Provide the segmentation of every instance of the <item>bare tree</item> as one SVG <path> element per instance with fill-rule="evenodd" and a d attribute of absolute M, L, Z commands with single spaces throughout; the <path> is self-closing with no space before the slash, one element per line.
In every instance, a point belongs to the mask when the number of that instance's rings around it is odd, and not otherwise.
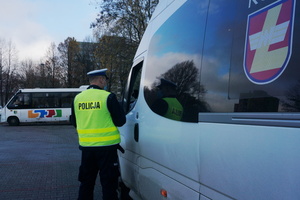
<path fill-rule="evenodd" d="M 8 99 L 11 95 L 13 93 L 19 88 L 19 80 L 17 79 L 16 68 L 18 60 L 17 57 L 17 52 L 15 47 L 11 40 L 10 42 L 5 43 L 3 50 L 2 58 L 2 63 L 3 73 L 2 73 L 4 93 L 4 100 L 6 103 Z"/>
<path fill-rule="evenodd" d="M 151 106 L 157 98 L 156 94 L 158 90 L 157 86 L 161 83 L 161 79 L 165 79 L 172 82 L 176 84 L 176 95 L 178 99 L 182 105 L 184 109 L 183 117 L 182 121 L 197 121 L 199 112 L 207 112 L 211 109 L 205 100 L 206 89 L 200 84 L 199 79 L 199 71 L 192 60 L 189 60 L 179 63 L 178 63 L 173 66 L 167 71 L 159 76 L 156 81 L 154 81 L 151 87 L 144 87 L 147 103 Z"/>
<path fill-rule="evenodd" d="M 37 77 L 35 66 L 32 60 L 30 59 L 28 59 L 21 62 L 21 69 L 19 73 L 21 78 L 22 82 L 21 82 L 24 88 L 31 88 L 38 87 L 37 85 L 38 75 Z"/>
<path fill-rule="evenodd" d="M 65 78 L 67 87 L 78 87 L 84 85 L 88 83 L 86 73 L 91 70 L 99 68 L 99 64 L 96 60 L 95 55 L 96 44 L 92 42 L 79 42 L 74 39 L 76 38 L 67 38 L 64 43 L 60 43 L 58 47 L 61 56 L 60 57 L 62 68 L 66 74 Z"/>
<path fill-rule="evenodd" d="M 4 40 L 2 39 L 0 39 L 0 106 L 3 106 L 4 104 L 4 95 L 3 80 L 3 71 L 4 73 L 3 69 L 4 55 Z"/>
<path fill-rule="evenodd" d="M 61 85 L 60 81 L 62 78 L 63 77 L 62 74 L 61 66 L 59 62 L 59 53 L 55 44 L 53 41 L 47 51 L 45 64 L 46 74 L 46 79 L 48 83 L 47 87 L 60 87 Z"/>
<path fill-rule="evenodd" d="M 130 45 L 130 42 L 123 37 L 111 36 L 103 36 L 99 41 L 96 53 L 97 62 L 100 64 L 101 68 L 107 68 L 109 72 L 108 75 L 109 75 L 108 90 L 116 93 L 120 97 L 122 93 L 122 90 L 125 86 L 127 80 L 127 76 L 131 66 L 135 48 Z"/>
<path fill-rule="evenodd" d="M 159 1 L 157 0 L 95 0 L 100 9 L 98 16 L 95 22 L 90 25 L 94 29 L 99 40 L 98 48 L 96 53 L 98 62 L 101 64 L 101 68 L 108 68 L 109 70 L 111 78 L 109 81 L 109 90 L 115 92 L 118 96 L 122 95 L 135 52 L 141 40 L 155 8 Z"/>
<path fill-rule="evenodd" d="M 100 8 L 100 12 L 95 22 L 91 24 L 91 27 L 97 28 L 101 31 L 103 29 L 114 35 L 122 36 L 128 39 L 133 43 L 138 44 L 141 40 L 147 25 L 156 6 L 158 4 L 158 0 L 102 0 L 101 2 L 97 3 Z"/>
<path fill-rule="evenodd" d="M 169 70 L 164 74 L 163 74 L 161 78 L 164 78 L 173 82 L 176 83 L 177 87 L 177 92 L 179 96 L 184 96 L 188 94 L 197 98 L 201 98 L 202 99 L 206 92 L 206 91 L 202 85 L 198 82 L 199 71 L 196 67 L 193 61 L 188 60 L 180 63 L 178 63 L 175 65 Z"/>
<path fill-rule="evenodd" d="M 63 42 L 65 43 L 60 43 L 58 47 L 58 51 L 60 52 L 60 57 L 61 65 L 64 71 L 64 75 L 65 83 L 67 87 L 74 87 L 79 85 L 76 83 L 78 79 L 78 71 L 78 67 L 76 61 L 76 57 L 79 51 L 79 47 L 78 43 L 75 38 L 71 38 L 69 37 Z"/>
<path fill-rule="evenodd" d="M 96 52 L 97 44 L 97 43 L 87 39 L 86 41 L 82 42 L 78 42 L 79 46 L 79 51 L 77 55 L 76 56 L 76 61 L 78 64 L 80 72 L 79 76 L 77 77 L 80 84 L 80 85 L 84 85 L 88 84 L 87 73 L 88 72 L 95 69 L 99 69 L 100 67 L 100 63 L 97 61 L 95 53 Z"/>

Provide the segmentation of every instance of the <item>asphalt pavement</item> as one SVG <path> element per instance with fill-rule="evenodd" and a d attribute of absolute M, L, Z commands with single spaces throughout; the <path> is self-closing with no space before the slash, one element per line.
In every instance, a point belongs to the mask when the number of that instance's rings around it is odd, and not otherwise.
<path fill-rule="evenodd" d="M 0 200 L 73 200 L 77 199 L 78 189 L 80 184 L 77 179 L 81 153 L 78 147 L 77 135 L 75 128 L 70 125 L 44 124 L 35 124 L 15 126 L 9 126 L 6 124 L 0 124 Z M 94 195 L 94 200 L 101 200 L 101 188 L 98 177 L 96 183 Z"/>

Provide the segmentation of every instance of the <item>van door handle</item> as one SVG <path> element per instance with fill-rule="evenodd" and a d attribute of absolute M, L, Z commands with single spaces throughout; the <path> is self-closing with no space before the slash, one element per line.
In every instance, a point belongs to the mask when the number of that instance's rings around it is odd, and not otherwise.
<path fill-rule="evenodd" d="M 139 125 L 137 122 L 134 127 L 134 139 L 137 143 L 139 140 Z"/>

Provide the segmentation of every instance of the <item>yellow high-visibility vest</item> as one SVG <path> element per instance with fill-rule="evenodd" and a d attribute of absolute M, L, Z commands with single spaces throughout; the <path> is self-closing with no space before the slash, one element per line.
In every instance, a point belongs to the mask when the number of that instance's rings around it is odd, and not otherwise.
<path fill-rule="evenodd" d="M 108 146 L 120 143 L 120 136 L 118 128 L 114 124 L 111 117 L 110 113 L 107 107 L 107 99 L 110 93 L 106 91 L 97 89 L 89 89 L 82 92 L 75 97 L 74 102 L 74 108 L 76 119 L 77 129 L 79 140 L 79 144 L 84 147 Z"/>
<path fill-rule="evenodd" d="M 180 121 L 182 118 L 183 112 L 183 108 L 179 101 L 175 98 L 169 97 L 163 98 L 167 103 L 168 105 L 168 109 L 164 117 L 171 119 Z"/>

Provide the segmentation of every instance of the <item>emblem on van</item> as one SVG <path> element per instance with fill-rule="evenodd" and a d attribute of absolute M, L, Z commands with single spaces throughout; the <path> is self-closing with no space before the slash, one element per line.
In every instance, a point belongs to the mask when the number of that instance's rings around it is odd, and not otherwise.
<path fill-rule="evenodd" d="M 295 1 L 293 0 L 280 0 L 248 15 L 248 20 L 245 45 L 244 58 L 244 70 L 247 77 L 250 81 L 256 84 L 267 84 L 277 79 L 284 71 L 289 61 L 291 55 L 293 34 L 294 19 Z"/>

